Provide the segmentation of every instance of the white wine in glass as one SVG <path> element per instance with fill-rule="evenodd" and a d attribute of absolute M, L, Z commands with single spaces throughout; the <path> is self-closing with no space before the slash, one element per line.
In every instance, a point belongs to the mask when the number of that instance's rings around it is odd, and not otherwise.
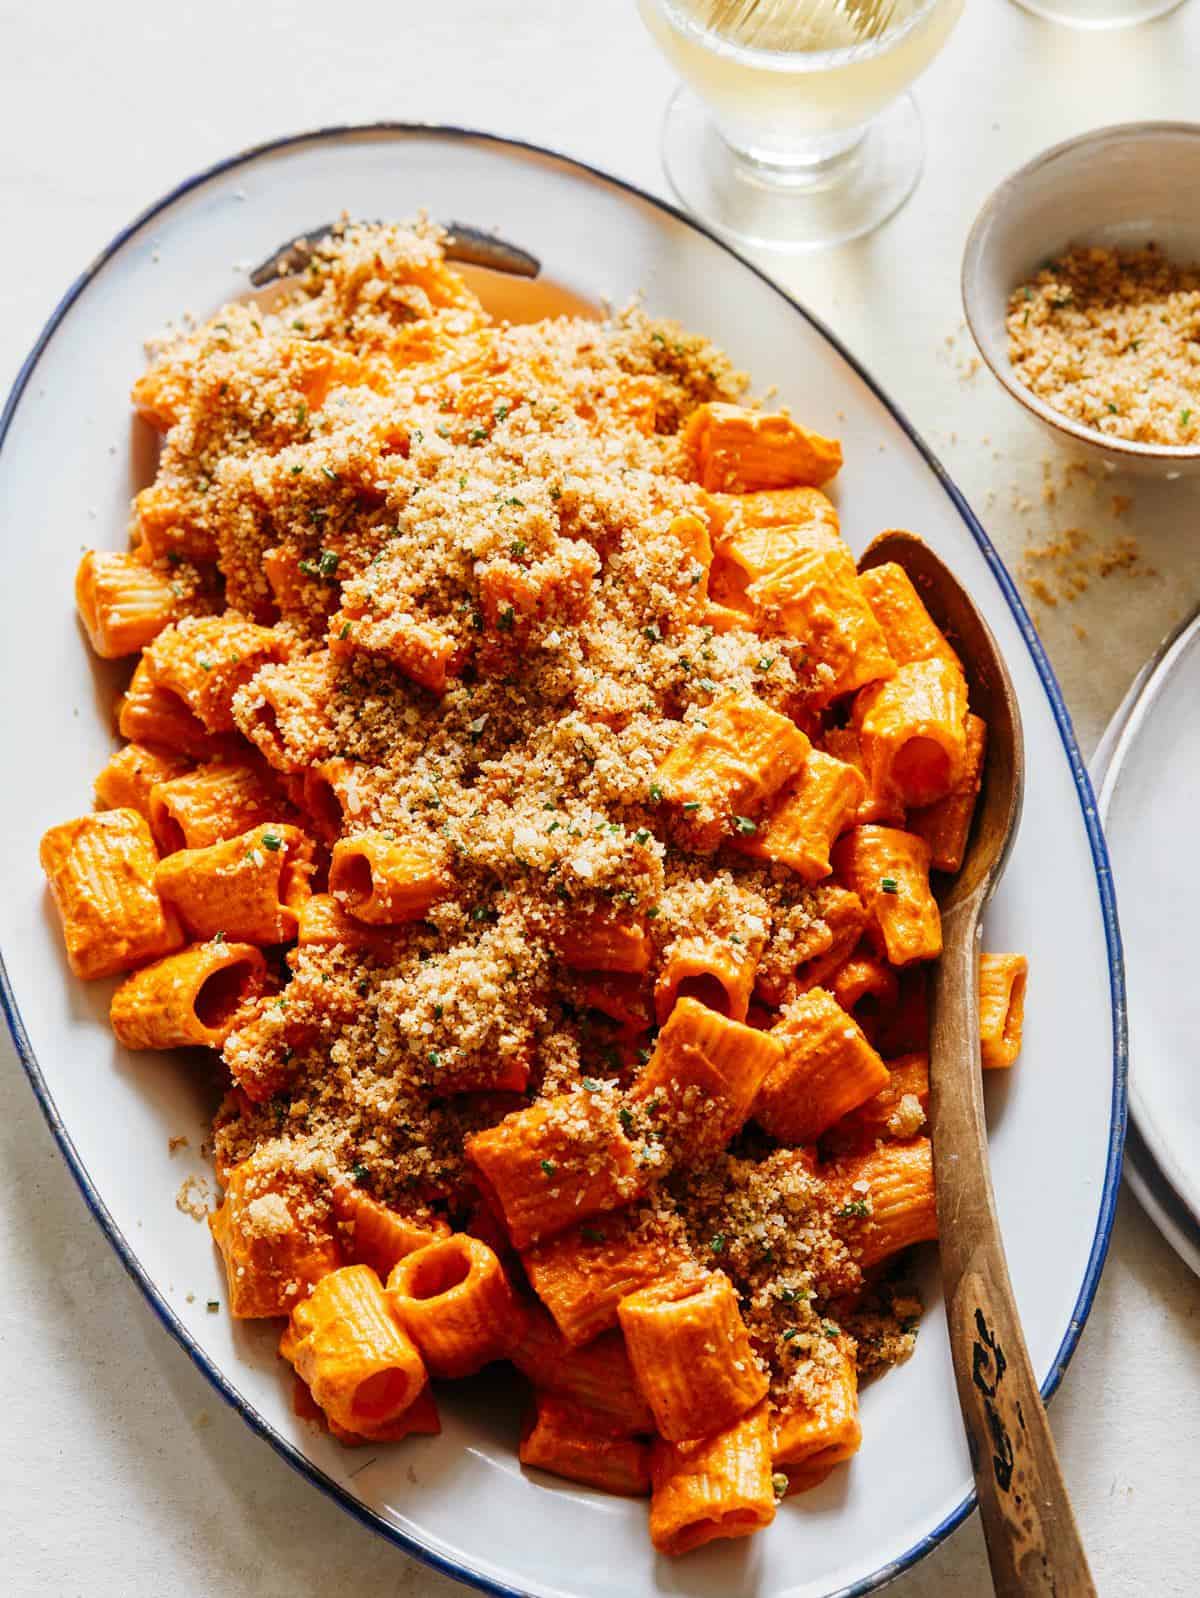
<path fill-rule="evenodd" d="M 843 242 L 876 228 L 906 200 L 919 177 L 924 153 L 920 119 L 908 88 L 941 49 L 962 10 L 963 0 L 639 0 L 639 10 L 653 36 L 685 82 L 666 111 L 663 152 L 668 177 L 683 203 L 716 230 L 744 243 L 796 251 Z"/>

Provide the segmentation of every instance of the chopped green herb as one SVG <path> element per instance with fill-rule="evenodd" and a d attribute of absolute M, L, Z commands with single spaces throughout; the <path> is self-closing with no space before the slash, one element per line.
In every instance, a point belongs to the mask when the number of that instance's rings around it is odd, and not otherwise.
<path fill-rule="evenodd" d="M 696 801 L 685 802 L 682 807 L 685 812 L 694 812 L 701 809 L 700 802 Z"/>
<path fill-rule="evenodd" d="M 882 893 L 889 895 L 897 895 L 899 891 L 899 885 L 896 878 L 889 876 L 885 876 L 880 878 L 879 886 Z"/>
<path fill-rule="evenodd" d="M 513 607 L 509 606 L 499 614 L 497 621 L 498 630 L 505 632 L 512 632 L 515 619 L 515 612 Z"/>
<path fill-rule="evenodd" d="M 651 802 L 656 804 L 661 802 L 663 798 L 663 793 L 661 787 L 657 784 L 651 784 L 649 791 L 649 797 Z"/>
<path fill-rule="evenodd" d="M 263 847 L 272 852 L 276 852 L 282 847 L 283 841 L 279 834 L 271 831 L 265 831 L 262 835 L 261 840 Z"/>
<path fill-rule="evenodd" d="M 601 1090 L 602 1085 L 598 1080 L 586 1076 L 582 1078 L 582 1085 L 586 1091 L 594 1093 Z"/>
<path fill-rule="evenodd" d="M 858 1199 L 846 1203 L 833 1212 L 836 1218 L 866 1218 L 870 1213 L 869 1205 L 863 1200 Z"/>
<path fill-rule="evenodd" d="M 554 1178 L 556 1168 L 553 1163 L 549 1160 L 543 1159 L 540 1163 L 540 1167 L 547 1178 Z"/>
<path fill-rule="evenodd" d="M 735 815 L 733 819 L 735 827 L 738 833 L 748 835 L 756 833 L 757 829 L 757 824 L 750 818 L 740 815 Z"/>
<path fill-rule="evenodd" d="M 369 1180 L 369 1172 L 367 1166 L 361 1162 L 356 1164 L 352 1167 L 351 1174 L 352 1178 L 356 1185 L 362 1186 Z"/>
<path fill-rule="evenodd" d="M 631 1111 L 627 1107 L 623 1106 L 618 1109 L 618 1119 L 623 1131 L 627 1136 L 632 1135 L 634 1127 L 634 1119 Z"/>
<path fill-rule="evenodd" d="M 726 1244 L 726 1236 L 722 1233 L 716 1233 L 711 1238 L 708 1246 L 710 1251 L 715 1254 L 720 1254 L 725 1250 Z"/>
<path fill-rule="evenodd" d="M 1192 412 L 1190 408 L 1184 408 L 1180 414 L 1180 422 L 1182 426 L 1187 426 Z"/>
<path fill-rule="evenodd" d="M 345 640 L 350 635 L 351 625 L 348 620 L 343 625 L 338 635 L 340 640 Z"/>
<path fill-rule="evenodd" d="M 439 1068 L 441 1063 L 439 1051 L 435 1050 L 429 1050 L 427 1056 L 428 1063 L 435 1068 Z"/>
<path fill-rule="evenodd" d="M 318 561 L 318 570 L 321 575 L 327 577 L 333 575 L 339 564 L 339 557 L 333 550 L 323 550 Z"/>

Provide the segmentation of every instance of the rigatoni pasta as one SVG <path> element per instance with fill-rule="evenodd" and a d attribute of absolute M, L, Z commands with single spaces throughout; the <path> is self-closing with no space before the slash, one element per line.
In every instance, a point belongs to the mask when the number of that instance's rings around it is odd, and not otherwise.
<path fill-rule="evenodd" d="M 127 1049 L 210 1048 L 228 1089 L 212 1137 L 223 1198 L 210 1217 L 234 1317 L 276 1319 L 298 1409 L 348 1446 L 393 1443 L 439 1430 L 432 1386 L 504 1361 L 530 1392 L 518 1459 L 589 1489 L 649 1498 L 653 1546 L 669 1556 L 768 1526 L 786 1495 L 811 1490 L 859 1449 L 858 1382 L 910 1354 L 920 1307 L 888 1261 L 936 1233 L 923 972 L 940 951 L 939 876 L 963 862 L 987 747 L 957 655 L 898 566 L 858 572 L 835 505 L 841 443 L 785 412 L 752 407 L 729 360 L 701 339 L 633 310 L 611 320 L 497 324 L 444 260 L 436 228 L 339 228 L 272 310 L 234 304 L 166 346 L 134 387 L 134 406 L 164 436 L 157 477 L 135 497 L 131 550 L 86 552 L 76 579 L 80 617 L 97 654 L 133 665 L 117 718 L 125 745 L 96 778 L 97 811 L 48 830 L 40 852 L 77 976 L 115 979 L 110 1021 Z M 982 1064 L 1010 1065 L 1020 1044 L 1026 965 L 985 955 L 980 974 Z"/>

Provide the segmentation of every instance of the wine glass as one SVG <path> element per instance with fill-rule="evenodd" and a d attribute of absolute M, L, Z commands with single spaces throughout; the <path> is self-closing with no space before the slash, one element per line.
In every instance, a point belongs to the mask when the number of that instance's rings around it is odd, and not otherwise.
<path fill-rule="evenodd" d="M 1135 25 L 1161 16 L 1181 5 L 1184 0 L 1015 0 L 1024 9 L 1050 21 L 1083 29 L 1107 29 Z"/>
<path fill-rule="evenodd" d="M 886 220 L 910 196 L 924 161 L 921 121 L 908 87 L 940 51 L 963 9 L 963 0 L 638 0 L 642 19 L 684 81 L 666 110 L 662 153 L 669 182 L 684 205 L 720 234 L 749 245 L 799 251 L 832 245 L 865 234 Z"/>

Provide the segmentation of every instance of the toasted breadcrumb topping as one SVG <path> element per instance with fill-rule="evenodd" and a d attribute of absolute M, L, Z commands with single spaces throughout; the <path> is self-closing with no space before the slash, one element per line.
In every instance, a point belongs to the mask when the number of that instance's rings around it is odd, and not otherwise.
<path fill-rule="evenodd" d="M 445 859 L 453 888 L 417 920 L 366 944 L 302 942 L 287 955 L 284 986 L 261 1001 L 225 1045 L 239 1082 L 219 1114 L 213 1142 L 219 1172 L 253 1161 L 246 1225 L 261 1238 L 326 1217 L 329 1186 L 347 1182 L 413 1217 L 443 1212 L 461 1224 L 479 1202 L 463 1140 L 534 1101 L 550 1102 L 577 1146 L 626 1134 L 635 1152 L 629 1199 L 650 1175 L 661 1179 L 643 1214 L 705 1265 L 726 1271 L 739 1292 L 755 1350 L 780 1398 L 818 1381 L 841 1337 L 828 1305 L 863 1286 L 810 1159 L 761 1139 L 698 1169 L 677 1165 L 661 1125 L 619 1103 L 647 1062 L 654 1036 L 601 1014 L 560 952 L 568 928 L 619 912 L 645 921 L 656 968 L 674 941 L 691 933 L 751 945 L 773 990 L 832 945 L 824 889 L 735 853 L 726 834 L 714 856 L 681 849 L 654 782 L 656 768 L 723 695 L 747 694 L 802 720 L 829 674 L 795 639 L 705 623 L 704 571 L 676 523 L 689 514 L 708 524 L 708 498 L 689 477 L 678 430 L 701 402 L 739 399 L 746 381 L 710 343 L 632 307 L 602 322 L 568 317 L 518 326 L 492 323 L 468 287 L 444 266 L 438 230 L 421 221 L 408 227 L 348 226 L 317 250 L 307 271 L 278 289 L 272 308 L 239 303 L 158 349 L 149 386 L 170 424 L 154 490 L 179 538 L 162 552 L 138 520 L 145 556 L 174 581 L 182 615 L 230 610 L 272 629 L 281 647 L 233 693 L 233 721 L 296 784 L 316 767 L 329 778 L 337 837 L 374 833 Z M 898 1358 L 907 1350 L 893 1317 L 879 1346 Z M 700 1100 L 673 1106 L 677 1118 L 708 1113 Z"/>

